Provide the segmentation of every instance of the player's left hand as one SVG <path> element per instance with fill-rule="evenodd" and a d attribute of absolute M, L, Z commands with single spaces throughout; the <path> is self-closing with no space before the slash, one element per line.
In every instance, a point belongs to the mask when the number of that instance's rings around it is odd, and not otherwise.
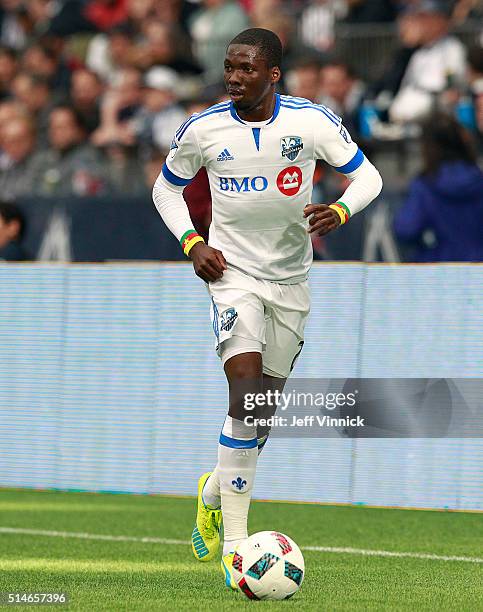
<path fill-rule="evenodd" d="M 304 217 L 306 218 L 312 215 L 309 221 L 309 227 L 308 232 L 312 233 L 316 232 L 316 235 L 323 236 L 337 228 L 340 224 L 340 218 L 336 211 L 332 209 L 327 205 L 323 204 L 309 204 L 304 209 Z"/>

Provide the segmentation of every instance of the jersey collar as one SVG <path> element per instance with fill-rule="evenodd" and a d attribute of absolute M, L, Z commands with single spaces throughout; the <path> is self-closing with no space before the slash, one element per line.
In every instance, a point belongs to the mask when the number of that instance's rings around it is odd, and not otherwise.
<path fill-rule="evenodd" d="M 275 105 L 273 114 L 270 120 L 267 125 L 271 124 L 277 117 L 279 113 L 280 109 L 280 96 L 277 92 L 275 95 Z M 230 104 L 230 113 L 233 118 L 240 123 L 246 125 L 246 122 L 241 119 L 238 115 L 234 105 L 232 101 Z"/>

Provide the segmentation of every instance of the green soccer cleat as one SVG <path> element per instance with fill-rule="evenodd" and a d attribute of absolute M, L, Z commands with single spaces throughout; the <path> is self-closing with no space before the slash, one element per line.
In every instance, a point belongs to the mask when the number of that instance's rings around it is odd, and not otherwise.
<path fill-rule="evenodd" d="M 239 590 L 233 576 L 233 566 L 234 552 L 232 552 L 222 557 L 221 562 L 221 569 L 225 579 L 225 585 L 229 588 L 235 590 Z"/>
<path fill-rule="evenodd" d="M 212 472 L 209 472 L 202 475 L 198 482 L 197 514 L 196 519 L 196 523 L 192 533 L 192 548 L 194 556 L 200 561 L 209 561 L 214 557 L 218 550 L 220 542 L 220 538 L 219 533 L 222 520 L 222 516 L 221 509 L 214 509 L 209 506 L 205 506 L 202 497 L 202 492 L 205 484 Z"/>

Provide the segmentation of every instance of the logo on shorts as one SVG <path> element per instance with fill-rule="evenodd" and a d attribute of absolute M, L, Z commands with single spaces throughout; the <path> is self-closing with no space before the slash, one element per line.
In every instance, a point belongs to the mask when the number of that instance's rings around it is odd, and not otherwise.
<path fill-rule="evenodd" d="M 300 152 L 304 147 L 301 137 L 297 136 L 286 136 L 281 139 L 281 151 L 282 157 L 287 157 L 290 161 L 294 161 L 298 156 Z"/>
<path fill-rule="evenodd" d="M 296 166 L 291 166 L 282 170 L 277 177 L 277 186 L 280 192 L 288 196 L 292 196 L 298 193 L 302 184 L 302 170 Z"/>
<path fill-rule="evenodd" d="M 221 313 L 220 318 L 220 331 L 230 331 L 233 327 L 238 317 L 238 314 L 235 309 L 232 307 Z"/>

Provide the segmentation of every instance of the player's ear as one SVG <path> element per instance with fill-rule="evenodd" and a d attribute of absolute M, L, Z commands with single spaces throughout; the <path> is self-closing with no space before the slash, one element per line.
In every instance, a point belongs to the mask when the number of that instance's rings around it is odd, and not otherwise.
<path fill-rule="evenodd" d="M 281 72 L 279 67 L 273 67 L 271 77 L 272 83 L 276 83 L 280 81 L 281 76 Z"/>

